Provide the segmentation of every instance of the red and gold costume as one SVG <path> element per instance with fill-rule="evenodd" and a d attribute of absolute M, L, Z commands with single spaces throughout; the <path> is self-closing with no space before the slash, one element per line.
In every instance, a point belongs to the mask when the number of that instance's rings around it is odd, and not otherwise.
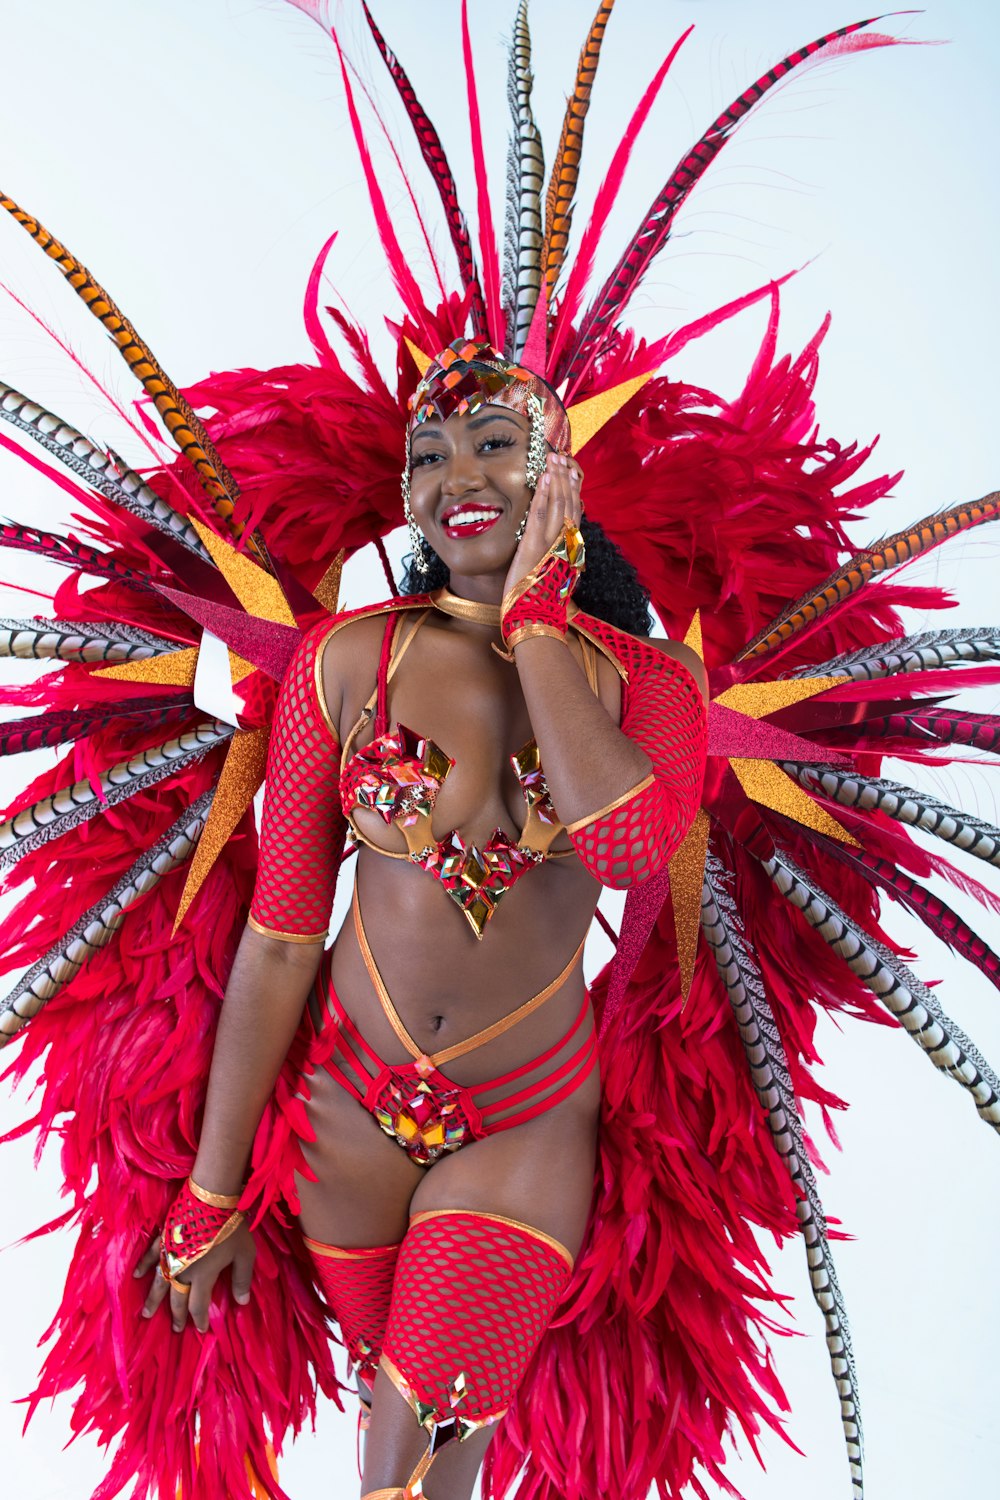
<path fill-rule="evenodd" d="M 428 1453 L 399 1496 L 417 1496 L 442 1442 L 494 1424 L 485 1493 L 534 1500 L 601 1494 L 627 1500 L 720 1483 L 728 1431 L 777 1425 L 784 1398 L 763 1348 L 778 1302 L 754 1233 L 802 1234 L 831 1355 L 856 1498 L 863 1493 L 858 1392 L 847 1321 L 799 1102 L 837 1103 L 813 1077 L 815 1010 L 894 1019 L 1000 1129 L 1000 1079 L 878 927 L 879 898 L 893 895 L 1000 987 L 1000 957 L 922 883 L 934 874 L 996 899 L 906 832 L 913 825 L 995 866 L 1000 828 L 879 774 L 881 755 L 1000 744 L 1000 720 L 939 704 L 965 663 L 996 682 L 1000 626 L 902 633 L 894 610 L 907 591 L 885 576 L 953 535 L 997 518 L 996 495 L 942 512 L 856 553 L 845 547 L 843 523 L 890 487 L 855 477 L 868 452 L 820 438 L 811 406 L 819 338 L 797 360 L 778 355 L 779 289 L 773 282 L 650 346 L 620 326 L 627 303 L 704 171 L 749 112 L 791 71 L 894 40 L 858 22 L 793 52 L 735 98 L 670 174 L 609 277 L 587 300 L 590 269 L 646 99 L 610 164 L 574 261 L 568 258 L 584 122 L 612 0 L 600 4 L 584 46 L 542 217 L 540 140 L 531 113 L 530 37 L 521 0 L 511 56 L 512 141 L 504 281 L 494 240 L 470 44 L 466 48 L 469 119 L 481 210 L 476 249 L 437 133 L 366 8 L 364 13 L 441 198 L 459 277 L 437 306 L 420 294 L 376 179 L 346 65 L 342 75 L 382 245 L 402 302 L 395 387 L 379 373 L 361 330 L 319 295 L 328 242 L 309 281 L 305 318 L 316 361 L 271 372 L 232 371 L 181 392 L 88 269 L 11 198 L 0 201 L 110 332 L 178 447 L 170 467 L 144 475 L 20 392 L 3 387 L 0 414 L 32 463 L 69 489 L 83 515 L 84 539 L 6 522 L 0 545 L 47 557 L 70 572 L 53 594 L 53 619 L 0 621 L 0 652 L 60 666 L 5 698 L 33 712 L 0 728 L 0 752 L 65 745 L 66 756 L 30 784 L 0 825 L 0 867 L 23 893 L 2 927 L 6 968 L 24 970 L 0 1005 L 0 1041 L 20 1040 L 11 1071 L 19 1079 L 45 1059 L 34 1125 L 62 1135 L 70 1220 L 80 1237 L 34 1401 L 74 1391 L 74 1426 L 115 1445 L 102 1495 L 283 1496 L 267 1457 L 313 1413 L 317 1390 L 340 1397 L 326 1330 L 331 1309 L 365 1388 L 382 1367 L 428 1433 Z M 526 815 L 517 839 L 498 831 L 481 847 L 433 830 L 434 801 L 453 764 L 448 747 L 391 718 L 391 682 L 416 631 L 447 594 L 399 597 L 365 612 L 386 617 L 367 745 L 340 739 L 322 694 L 322 649 L 351 618 L 335 610 L 341 562 L 400 525 L 399 472 L 412 424 L 499 401 L 530 420 L 529 478 L 550 446 L 583 454 L 586 510 L 635 566 L 667 635 L 688 640 L 708 670 L 709 712 L 690 673 L 668 654 L 576 605 L 576 539 L 569 536 L 505 599 L 499 631 L 509 651 L 535 632 L 579 641 L 591 686 L 599 653 L 622 679 L 621 729 L 653 766 L 624 796 L 563 827 L 533 741 L 513 757 Z M 361 808 L 381 817 L 396 848 L 463 910 L 473 943 L 563 834 L 603 886 L 628 889 L 616 953 L 572 1026 L 550 1052 L 476 1090 L 454 1084 L 447 1066 L 486 1034 L 430 1056 L 413 1044 L 385 987 L 357 902 L 353 918 L 374 988 L 409 1062 L 388 1065 L 348 1018 L 324 968 L 259 1128 L 248 1187 L 238 1208 L 189 1183 L 221 998 L 243 926 L 293 942 L 325 937 L 343 850 Z M 324 1067 L 419 1165 L 540 1113 L 578 1088 L 600 1064 L 602 1115 L 591 1221 L 577 1259 L 531 1225 L 480 1212 L 416 1214 L 401 1245 L 349 1248 L 305 1242 L 293 1219 L 310 1077 Z M 245 1211 L 258 1247 L 254 1298 L 237 1311 L 223 1277 L 206 1337 L 138 1316 L 144 1292 L 130 1272 L 153 1231 L 162 1227 L 165 1274 L 180 1274 Z M 689 338 L 758 302 L 771 306 L 767 334 L 742 390 L 729 401 L 659 373 Z M 544 988 L 498 1024 L 508 1028 L 547 1000 Z M 258 853 L 252 801 L 267 773 Z"/>

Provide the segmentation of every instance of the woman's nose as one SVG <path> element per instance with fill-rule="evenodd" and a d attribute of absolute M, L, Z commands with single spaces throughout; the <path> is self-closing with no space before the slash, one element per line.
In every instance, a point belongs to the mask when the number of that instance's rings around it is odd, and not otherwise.
<path fill-rule="evenodd" d="M 476 453 L 456 451 L 450 455 L 446 462 L 441 482 L 443 494 L 456 495 L 484 488 L 487 483 Z"/>

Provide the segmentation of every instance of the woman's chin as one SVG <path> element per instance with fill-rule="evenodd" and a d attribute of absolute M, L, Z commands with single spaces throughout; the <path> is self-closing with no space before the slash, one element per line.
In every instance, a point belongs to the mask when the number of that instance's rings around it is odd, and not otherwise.
<path fill-rule="evenodd" d="M 451 574 L 472 578 L 493 575 L 505 576 L 516 550 L 516 544 L 512 538 L 495 538 L 485 533 L 479 536 L 461 540 L 442 539 L 439 548 L 435 548 Z"/>

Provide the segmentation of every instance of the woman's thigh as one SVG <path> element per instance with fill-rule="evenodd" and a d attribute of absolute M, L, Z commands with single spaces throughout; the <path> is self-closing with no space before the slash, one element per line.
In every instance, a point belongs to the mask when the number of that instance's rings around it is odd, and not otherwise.
<path fill-rule="evenodd" d="M 385 1133 L 367 1110 L 329 1074 L 318 1071 L 309 1081 L 311 1097 L 307 1113 L 316 1138 L 303 1146 L 304 1156 L 316 1180 L 297 1179 L 301 1227 L 308 1238 L 330 1245 L 352 1248 L 398 1244 L 407 1230 L 411 1199 L 424 1174 Z"/>

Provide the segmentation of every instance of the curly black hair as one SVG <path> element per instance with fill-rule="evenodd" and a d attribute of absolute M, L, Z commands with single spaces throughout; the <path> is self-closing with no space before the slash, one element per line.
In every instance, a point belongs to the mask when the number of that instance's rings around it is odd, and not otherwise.
<path fill-rule="evenodd" d="M 647 636 L 652 632 L 653 621 L 649 606 L 650 596 L 639 581 L 636 571 L 598 523 L 584 516 L 581 523 L 586 549 L 586 568 L 573 595 L 574 601 L 583 611 L 633 635 Z M 449 585 L 449 571 L 440 557 L 425 543 L 429 556 L 427 567 L 418 566 L 412 554 L 404 559 L 406 567 L 402 583 L 402 594 L 426 593 Z"/>

